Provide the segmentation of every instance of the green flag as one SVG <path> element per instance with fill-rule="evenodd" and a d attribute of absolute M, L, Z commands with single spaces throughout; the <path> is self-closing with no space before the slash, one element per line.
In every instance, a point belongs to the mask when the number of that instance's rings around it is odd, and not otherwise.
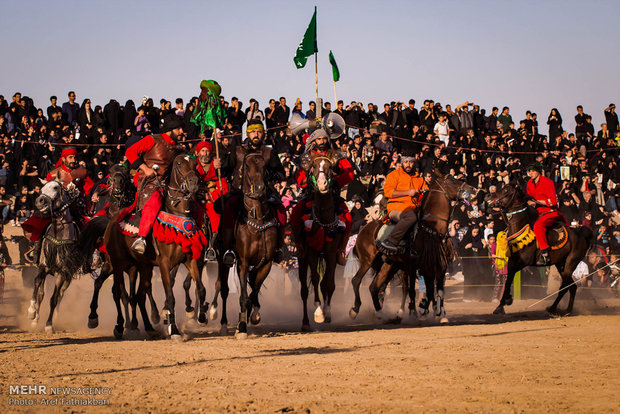
<path fill-rule="evenodd" d="M 332 67 L 333 74 L 333 78 L 334 82 L 335 82 L 339 81 L 340 77 L 340 73 L 337 64 L 333 55 L 332 51 L 330 51 L 329 56 L 329 60 Z"/>
<path fill-rule="evenodd" d="M 313 16 L 301 42 L 298 47 L 295 56 L 293 60 L 295 64 L 298 69 L 303 68 L 306 64 L 307 58 L 313 54 L 318 52 L 317 38 L 316 21 L 316 15 L 317 13 L 315 5 L 315 10 Z"/>

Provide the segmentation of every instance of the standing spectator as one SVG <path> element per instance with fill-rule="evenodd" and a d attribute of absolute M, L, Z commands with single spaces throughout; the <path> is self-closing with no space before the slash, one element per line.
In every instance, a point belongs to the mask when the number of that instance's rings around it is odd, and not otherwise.
<path fill-rule="evenodd" d="M 503 131 L 508 131 L 512 128 L 510 126 L 513 122 L 511 115 L 509 114 L 510 110 L 509 107 L 505 106 L 506 107 L 503 107 L 502 113 L 498 116 L 497 120 L 501 125 Z"/>
<path fill-rule="evenodd" d="M 241 132 L 244 124 L 246 120 L 246 116 L 242 109 L 242 104 L 236 96 L 231 99 L 231 104 L 228 110 L 228 122 L 232 125 L 232 129 L 236 132 Z"/>
<path fill-rule="evenodd" d="M 586 119 L 589 115 L 584 113 L 582 105 L 578 105 L 577 108 L 577 113 L 574 118 L 576 124 L 575 131 L 575 135 L 578 141 L 581 142 L 584 140 L 586 134 L 585 130 L 586 128 L 585 123 L 586 125 Z"/>
<path fill-rule="evenodd" d="M 307 110 L 305 115 L 307 120 L 312 120 L 316 119 L 316 104 L 314 101 L 310 101 L 309 104 L 309 108 L 308 112 Z"/>
<path fill-rule="evenodd" d="M 439 116 L 439 121 L 435 124 L 434 128 L 434 132 L 437 137 L 447 146 L 449 145 L 449 135 L 450 129 L 447 121 L 446 120 L 446 114 L 442 112 Z"/>
<path fill-rule="evenodd" d="M 85 98 L 81 107 L 78 112 L 77 120 L 80 130 L 84 131 L 87 127 L 85 126 L 88 124 L 93 124 L 94 118 L 94 112 L 91 107 L 91 101 L 87 98 L 86 100 Z"/>
<path fill-rule="evenodd" d="M 418 111 L 415 107 L 415 99 L 410 99 L 408 103 L 408 107 L 404 111 L 404 115 L 405 115 L 408 132 L 410 137 L 412 134 L 414 126 L 419 126 L 420 122 L 420 119 Z"/>
<path fill-rule="evenodd" d="M 557 108 L 553 108 L 550 112 L 547 122 L 549 126 L 549 139 L 552 141 L 558 137 L 562 136 L 563 131 L 562 124 L 562 118 Z"/>
<path fill-rule="evenodd" d="M 275 121 L 277 127 L 281 127 L 286 125 L 289 119 L 290 115 L 290 108 L 286 104 L 286 97 L 280 97 L 279 104 L 276 108 L 274 113 Z"/>
<path fill-rule="evenodd" d="M 276 111 L 276 101 L 273 99 L 269 99 L 269 106 L 265 109 L 265 113 L 267 132 L 267 136 L 273 136 L 275 132 L 274 129 L 276 126 L 275 109 Z"/>
<path fill-rule="evenodd" d="M 57 104 L 57 97 L 54 95 L 50 97 L 50 101 L 51 105 L 47 107 L 47 113 L 48 119 L 51 119 L 53 114 L 54 113 L 58 112 L 62 113 L 62 109 Z"/>
<path fill-rule="evenodd" d="M 150 131 L 150 125 L 146 116 L 144 107 L 138 108 L 138 113 L 134 121 L 134 128 L 137 134 L 141 136 L 147 136 Z"/>
<path fill-rule="evenodd" d="M 250 101 L 250 105 L 246 112 L 246 118 L 248 123 L 252 120 L 256 119 L 262 122 L 264 122 L 264 116 L 263 112 L 259 108 L 259 103 L 255 99 L 251 99 Z"/>
<path fill-rule="evenodd" d="M 612 102 L 604 111 L 607 126 L 613 136 L 619 131 L 619 123 L 617 113 L 615 112 L 616 106 Z"/>
<path fill-rule="evenodd" d="M 76 124 L 78 120 L 77 117 L 80 106 L 75 102 L 76 96 L 75 91 L 70 91 L 68 94 L 68 102 L 63 103 L 62 108 L 62 112 L 64 120 L 72 127 Z"/>

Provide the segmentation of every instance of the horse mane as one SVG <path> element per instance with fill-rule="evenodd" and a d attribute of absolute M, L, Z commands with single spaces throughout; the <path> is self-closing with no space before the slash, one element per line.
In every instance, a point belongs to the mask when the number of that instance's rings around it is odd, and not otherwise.
<path fill-rule="evenodd" d="M 169 168 L 167 170 L 162 176 L 162 183 L 169 184 L 172 176 L 173 166 L 174 161 L 177 157 L 181 155 L 185 155 L 189 156 L 190 154 L 183 148 L 174 148 L 173 150 L 172 161 Z"/>

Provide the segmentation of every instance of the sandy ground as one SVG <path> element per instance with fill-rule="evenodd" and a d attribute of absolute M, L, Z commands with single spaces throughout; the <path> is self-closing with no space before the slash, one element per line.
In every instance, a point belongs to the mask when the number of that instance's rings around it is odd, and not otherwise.
<path fill-rule="evenodd" d="M 147 339 L 144 333 L 129 334 L 120 342 L 111 336 L 115 315 L 108 281 L 100 297 L 99 328 L 89 331 L 86 325 L 93 280 L 87 276 L 73 282 L 61 304 L 55 321 L 56 333 L 47 335 L 43 331 L 53 284 L 48 280 L 40 324 L 33 331 L 25 317 L 31 290 L 24 287 L 20 271 L 7 270 L 5 296 L 0 306 L 0 413 L 49 411 L 78 412 L 242 412 L 453 412 L 620 412 L 620 300 L 606 293 L 578 296 L 574 316 L 553 319 L 544 312 L 547 301 L 528 308 L 535 300 L 516 301 L 505 316 L 492 316 L 492 303 L 460 301 L 460 285 L 454 282 L 447 288 L 450 325 L 441 327 L 434 319 L 420 320 L 406 317 L 399 326 L 375 323 L 366 284 L 363 288 L 363 310 L 354 322 L 347 315 L 353 298 L 340 282 L 334 299 L 333 324 L 314 327 L 314 333 L 299 333 L 302 305 L 294 286 L 283 283 L 281 271 L 271 274 L 261 297 L 263 322 L 258 327 L 250 326 L 250 335 L 245 341 L 219 335 L 219 321 L 210 321 L 208 327 L 185 326 L 189 339 L 183 343 Z M 91 396 L 107 404 L 101 407 L 75 405 L 68 397 L 49 395 L 52 387 L 94 387 L 109 394 Z M 10 385 L 44 385 L 48 395 L 10 395 Z M 238 310 L 237 295 L 233 294 L 229 303 L 230 334 L 234 329 Z M 393 313 L 400 302 L 400 291 L 393 288 L 385 307 Z M 155 281 L 155 294 L 159 307 L 164 302 L 161 284 Z M 177 306 L 180 320 L 184 318 L 180 289 L 177 285 Z M 208 295 L 212 297 L 214 269 L 209 268 Z M 17 405 L 13 398 L 23 403 L 29 398 L 34 406 Z M 57 405 L 43 406 L 43 398 Z M 17 251 L 9 245 L 14 259 Z"/>

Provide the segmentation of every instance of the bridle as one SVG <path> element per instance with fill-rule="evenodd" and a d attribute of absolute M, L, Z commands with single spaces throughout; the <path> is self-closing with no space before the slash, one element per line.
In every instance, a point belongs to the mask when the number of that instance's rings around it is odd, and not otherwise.
<path fill-rule="evenodd" d="M 169 183 L 167 187 L 167 195 L 170 200 L 171 205 L 175 207 L 183 200 L 187 201 L 191 199 L 195 192 L 191 188 L 189 180 L 197 175 L 191 168 L 187 174 L 183 175 L 177 163 L 173 161 L 173 175 L 176 179 L 177 183 L 180 176 L 182 179 L 180 187 L 174 187 Z M 187 209 L 183 211 L 186 213 L 190 213 L 190 210 Z M 172 192 L 176 193 L 177 197 L 173 195 Z"/>
<path fill-rule="evenodd" d="M 449 203 L 454 199 L 450 196 L 446 188 L 442 183 L 441 179 L 435 179 L 434 181 L 440 188 L 439 190 L 431 188 L 432 189 L 427 190 L 427 193 L 433 192 L 437 192 L 443 195 Z M 459 199 L 466 200 L 471 196 L 469 191 L 463 189 L 467 184 L 466 182 L 462 182 L 456 192 L 456 197 L 454 200 L 459 200 Z M 440 217 L 435 215 L 431 213 L 427 213 L 422 217 L 422 221 L 423 221 L 430 217 L 440 220 L 444 222 L 449 223 L 451 217 L 456 206 L 456 205 L 450 208 L 449 214 L 447 218 Z M 424 204 L 425 206 L 427 198 L 425 197 L 423 206 Z M 443 235 L 444 239 L 448 233 L 447 232 Z M 426 226 L 421 226 L 424 228 Z"/>

